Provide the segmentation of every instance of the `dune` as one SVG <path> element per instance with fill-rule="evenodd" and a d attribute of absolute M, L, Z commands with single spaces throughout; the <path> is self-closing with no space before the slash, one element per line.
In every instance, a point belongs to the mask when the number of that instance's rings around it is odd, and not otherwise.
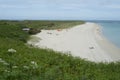
<path fill-rule="evenodd" d="M 36 43 L 34 41 L 34 44 L 31 40 L 27 42 L 29 43 L 27 44 L 31 44 L 38 47 L 43 48 L 47 48 L 51 49 L 55 51 L 59 51 L 65 53 L 70 53 L 71 55 L 76 57 L 76 56 L 84 59 L 96 62 L 111 62 L 120 61 L 120 49 L 118 48 L 103 36 L 101 31 L 101 27 L 98 25 L 94 23 L 90 23 L 88 22 L 82 25 L 78 25 L 74 27 L 68 29 L 58 30 L 42 30 L 42 32 L 35 35 L 33 36 L 36 37 L 39 39 Z"/>

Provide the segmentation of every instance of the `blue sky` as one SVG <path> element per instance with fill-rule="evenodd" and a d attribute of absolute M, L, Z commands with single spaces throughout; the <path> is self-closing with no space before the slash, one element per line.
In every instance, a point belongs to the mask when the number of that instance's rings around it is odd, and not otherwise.
<path fill-rule="evenodd" d="M 120 20 L 120 0 L 0 0 L 0 19 L 45 19 L 54 20 L 58 19 L 63 20 L 69 19 L 67 20 Z"/>

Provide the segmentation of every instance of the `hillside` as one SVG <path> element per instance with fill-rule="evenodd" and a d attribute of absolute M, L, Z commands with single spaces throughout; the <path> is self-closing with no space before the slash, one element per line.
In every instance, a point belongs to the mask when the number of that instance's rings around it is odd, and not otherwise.
<path fill-rule="evenodd" d="M 71 27 L 75 25 L 81 24 L 85 23 L 82 21 L 0 21 L 0 80 L 119 80 L 120 78 L 119 73 L 120 75 L 120 62 L 112 63 L 96 63 L 81 59 L 77 57 L 73 57 L 69 54 L 62 54 L 58 52 L 55 52 L 51 50 L 43 49 L 39 49 L 32 46 L 26 44 L 26 43 L 30 36 L 27 32 L 23 31 L 22 28 L 25 27 L 40 29 L 56 29 L 67 28 Z"/>

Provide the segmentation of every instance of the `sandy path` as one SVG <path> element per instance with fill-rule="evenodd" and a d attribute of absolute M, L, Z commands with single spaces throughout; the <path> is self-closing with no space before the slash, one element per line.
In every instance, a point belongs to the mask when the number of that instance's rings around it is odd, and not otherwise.
<path fill-rule="evenodd" d="M 61 31 L 53 30 L 42 30 L 42 32 L 36 35 L 35 36 L 39 38 L 41 38 L 42 39 L 38 41 L 40 42 L 34 43 L 35 46 L 37 46 L 41 48 L 48 48 L 52 49 L 56 51 L 66 52 L 70 52 L 73 56 L 79 56 L 79 57 L 87 59 L 91 61 L 99 62 L 103 61 L 101 62 L 108 61 L 106 62 L 116 61 L 120 60 L 120 49 L 119 49 L 112 44 L 103 37 L 100 32 L 100 28 L 97 24 L 93 23 L 85 23 L 87 24 L 79 25 L 69 29 L 65 29 Z M 32 44 L 34 44 L 30 41 L 27 43 Z"/>

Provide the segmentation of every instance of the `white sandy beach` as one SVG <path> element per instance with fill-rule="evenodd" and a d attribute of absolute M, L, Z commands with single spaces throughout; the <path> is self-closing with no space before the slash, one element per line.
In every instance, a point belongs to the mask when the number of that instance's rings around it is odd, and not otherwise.
<path fill-rule="evenodd" d="M 60 51 L 64 53 L 65 52 L 69 52 L 74 56 L 76 56 L 87 59 L 88 60 L 96 62 L 103 62 L 107 61 L 108 62 L 115 61 L 119 61 L 120 59 L 120 49 L 116 47 L 105 38 L 101 33 L 100 26 L 94 23 L 84 23 L 86 24 L 76 26 L 72 28 L 68 29 L 59 30 L 42 30 L 42 32 L 33 36 L 40 38 L 37 42 L 29 41 L 27 42 L 30 44 L 34 44 L 32 45 L 37 46 L 41 48 L 47 48 L 52 49 L 56 51 Z"/>

